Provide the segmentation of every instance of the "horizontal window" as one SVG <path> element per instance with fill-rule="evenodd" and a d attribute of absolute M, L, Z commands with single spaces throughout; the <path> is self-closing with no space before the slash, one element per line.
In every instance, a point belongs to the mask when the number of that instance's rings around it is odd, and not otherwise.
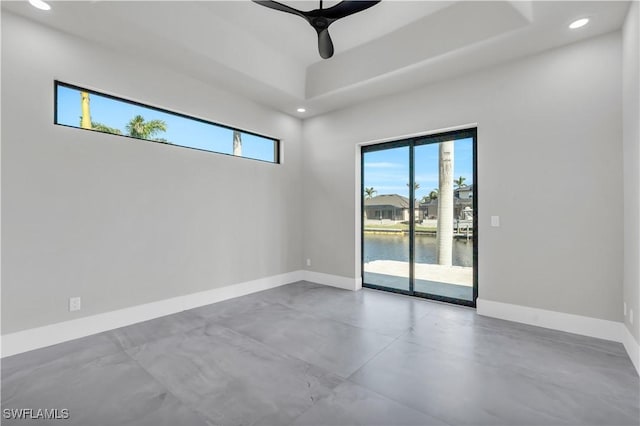
<path fill-rule="evenodd" d="M 104 94 L 55 81 L 55 124 L 84 129 L 161 143 L 274 163 L 279 163 L 279 140 L 263 136 L 177 113 Z"/>

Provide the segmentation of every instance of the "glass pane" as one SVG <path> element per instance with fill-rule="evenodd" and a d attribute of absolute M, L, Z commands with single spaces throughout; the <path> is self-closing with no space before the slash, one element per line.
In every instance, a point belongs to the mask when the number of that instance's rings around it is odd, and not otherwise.
<path fill-rule="evenodd" d="M 192 118 L 137 104 L 122 99 L 118 99 L 75 87 L 71 87 L 58 83 L 57 87 L 56 124 L 120 135 L 173 145 L 271 162 L 278 162 L 277 140 L 248 133 Z"/>
<path fill-rule="evenodd" d="M 364 190 L 363 235 L 363 275 L 364 283 L 394 289 L 409 291 L 409 205 L 409 146 L 365 153 L 363 162 L 364 172 L 363 182 Z"/>
<path fill-rule="evenodd" d="M 421 293 L 473 301 L 473 140 L 468 138 L 415 146 L 414 155 L 415 182 L 419 186 L 415 193 L 419 212 L 415 229 L 415 275 L 414 290 Z"/>

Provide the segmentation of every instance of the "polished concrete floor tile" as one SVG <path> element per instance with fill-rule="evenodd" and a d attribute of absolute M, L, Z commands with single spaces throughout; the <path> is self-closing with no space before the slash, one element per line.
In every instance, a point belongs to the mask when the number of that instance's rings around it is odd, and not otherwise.
<path fill-rule="evenodd" d="M 271 302 L 264 300 L 262 294 L 266 292 L 257 293 L 232 299 L 186 311 L 203 319 L 207 322 L 213 322 L 225 319 L 246 315 L 250 315 L 254 310 L 266 307 L 274 304 L 276 302 Z"/>
<path fill-rule="evenodd" d="M 638 425 L 638 404 L 630 404 L 605 391 L 597 396 L 522 375 L 510 370 L 481 364 L 472 360 L 400 339 L 393 344 L 348 379 L 406 405 L 456 425 L 554 425 L 558 424 L 603 425 Z"/>
<path fill-rule="evenodd" d="M 513 323 L 498 320 L 484 321 L 482 326 L 474 326 L 466 322 L 459 322 L 431 314 L 421 319 L 402 339 L 487 365 L 511 370 L 536 379 L 589 393 L 617 395 L 621 399 L 631 402 L 640 400 L 639 381 L 628 355 L 617 353 L 616 348 L 622 345 L 612 342 L 608 342 L 611 349 L 606 351 L 583 345 L 582 340 L 565 333 L 565 339 L 531 337 L 522 329 L 518 332 L 514 332 Z"/>
<path fill-rule="evenodd" d="M 121 352 L 76 365 L 64 367 L 62 362 L 52 362 L 42 367 L 35 369 L 24 375 L 17 375 L 2 381 L 2 409 L 39 408 L 68 410 L 69 419 L 55 421 L 3 419 L 2 425 L 49 424 L 65 424 L 82 426 L 93 425 L 128 425 L 132 426 L 185 424 L 185 420 L 196 426 L 208 424 L 203 417 L 184 406 L 125 353 Z"/>
<path fill-rule="evenodd" d="M 54 362 L 58 368 L 63 368 L 69 366 L 75 366 L 104 356 L 119 353 L 121 349 L 116 340 L 107 332 L 98 334 L 39 349 L 8 357 L 2 358 L 2 383 L 4 386 L 5 381 L 11 379 L 15 375 L 24 375 L 30 373 L 33 369 L 40 368 Z"/>
<path fill-rule="evenodd" d="M 368 330 L 394 337 L 398 336 L 409 330 L 416 320 L 426 315 L 430 312 L 429 302 L 412 297 L 366 289 L 357 292 L 328 288 L 312 290 L 284 299 L 279 303 L 297 310 L 341 322 Z"/>
<path fill-rule="evenodd" d="M 494 329 L 497 328 L 503 333 L 527 339 L 534 339 L 549 340 L 568 343 L 586 348 L 623 356 L 627 356 L 625 349 L 622 345 L 605 340 L 563 332 L 525 324 L 483 316 L 476 313 L 475 309 L 443 303 L 433 302 L 430 316 L 434 317 L 439 316 L 446 320 L 447 323 Z"/>
<path fill-rule="evenodd" d="M 127 349 L 145 343 L 163 338 L 174 334 L 186 332 L 199 327 L 202 327 L 205 323 L 204 319 L 196 315 L 190 311 L 186 311 L 162 317 L 120 328 L 109 332 L 113 339 L 118 342 L 123 349 Z"/>
<path fill-rule="evenodd" d="M 313 405 L 316 401 L 329 394 L 341 381 L 338 377 L 297 359 L 286 356 L 254 340 L 218 325 L 212 324 L 206 327 L 138 346 L 127 351 L 139 364 L 188 407 L 194 409 L 215 425 L 286 425 Z"/>
<path fill-rule="evenodd" d="M 250 315 L 237 316 L 218 321 L 220 324 L 259 341 L 282 352 L 323 368 L 346 378 L 395 339 L 394 338 L 335 321 L 305 313 L 282 305 L 270 305 L 253 310 Z"/>
<path fill-rule="evenodd" d="M 447 425 L 443 421 L 398 403 L 372 391 L 352 383 L 345 382 L 334 389 L 330 395 L 320 400 L 293 422 L 294 426 L 353 426 L 357 425 L 366 426 L 418 426 Z"/>
<path fill-rule="evenodd" d="M 288 305 L 295 304 L 300 301 L 310 300 L 318 295 L 327 298 L 337 298 L 342 297 L 350 291 L 343 290 L 333 287 L 326 286 L 306 281 L 300 281 L 298 282 L 259 292 L 252 295 L 267 301 Z"/>
<path fill-rule="evenodd" d="M 440 424 L 463 425 L 640 425 L 640 380 L 621 344 L 480 316 L 472 309 L 366 289 L 355 293 L 303 281 L 108 332 L 2 359 L 2 408 L 68 408 L 72 419 L 53 423 L 89 426 L 214 425 L 419 425 Z M 2 424 L 30 424 L 5 419 Z"/>
<path fill-rule="evenodd" d="M 135 418 L 118 424 L 122 426 L 178 426 L 182 425 L 187 426 L 219 426 L 207 420 L 203 415 L 202 415 L 184 405 L 173 395 L 167 394 L 167 398 L 163 401 L 161 406 L 156 409 L 143 412 L 138 418 Z M 92 423 L 85 423 L 88 425 Z"/>

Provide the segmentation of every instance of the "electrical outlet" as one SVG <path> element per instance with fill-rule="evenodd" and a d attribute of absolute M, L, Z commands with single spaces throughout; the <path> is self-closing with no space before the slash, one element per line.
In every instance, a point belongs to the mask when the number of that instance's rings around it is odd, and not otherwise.
<path fill-rule="evenodd" d="M 311 259 L 309 258 L 306 259 L 306 264 L 307 266 L 311 266 Z"/>
<path fill-rule="evenodd" d="M 500 227 L 500 217 L 498 216 L 491 216 L 491 226 L 494 227 Z"/>
<path fill-rule="evenodd" d="M 626 318 L 627 315 L 627 306 L 626 302 L 623 302 L 623 313 Z"/>
<path fill-rule="evenodd" d="M 631 325 L 633 325 L 633 310 L 631 309 L 629 309 L 629 320 Z"/>
<path fill-rule="evenodd" d="M 79 311 L 81 308 L 81 298 L 79 297 L 72 297 L 70 298 L 69 299 L 69 311 Z"/>

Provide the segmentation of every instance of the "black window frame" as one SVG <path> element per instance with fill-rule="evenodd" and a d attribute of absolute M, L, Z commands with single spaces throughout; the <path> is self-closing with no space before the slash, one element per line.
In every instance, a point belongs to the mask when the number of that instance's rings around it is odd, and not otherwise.
<path fill-rule="evenodd" d="M 281 164 L 281 140 L 276 138 L 222 124 L 212 121 L 177 112 L 167 109 L 124 98 L 73 84 L 64 82 L 58 80 L 54 80 L 54 125 L 99 133 L 136 140 L 151 142 L 162 145 L 190 149 L 203 152 L 216 154 L 273 164 Z M 82 128 L 82 127 L 59 123 L 58 116 L 58 87 L 63 87 L 75 90 L 83 91 L 116 101 L 154 110 L 201 123 L 247 134 L 270 140 L 274 142 L 274 161 L 265 160 L 249 157 L 235 155 L 217 151 L 204 149 L 171 143 L 164 143 L 150 139 L 137 138 L 123 134 L 116 134 L 104 132 L 99 130 Z"/>
<path fill-rule="evenodd" d="M 478 249 L 479 245 L 478 218 L 478 171 L 477 150 L 478 126 L 436 133 L 430 133 L 402 139 L 368 145 L 360 146 L 360 251 L 361 281 L 363 287 L 427 299 L 476 308 L 478 296 Z M 365 187 L 365 154 L 389 149 L 405 147 L 409 147 L 409 212 L 415 212 L 415 196 L 414 149 L 422 145 L 442 142 L 453 139 L 463 139 L 472 138 L 474 196 L 472 200 L 473 216 L 473 277 L 472 300 L 462 299 L 415 291 L 414 287 L 415 279 L 415 214 L 409 214 L 409 290 L 400 289 L 367 283 L 365 279 L 364 267 L 365 245 L 365 197 L 363 196 Z"/>

